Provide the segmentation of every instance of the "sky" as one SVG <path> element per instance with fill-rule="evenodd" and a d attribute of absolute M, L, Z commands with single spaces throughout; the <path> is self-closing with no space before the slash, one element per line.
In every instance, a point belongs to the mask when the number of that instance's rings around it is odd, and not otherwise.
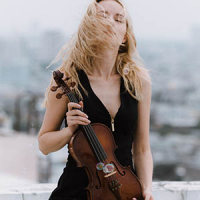
<path fill-rule="evenodd" d="M 91 0 L 17 0 L 0 0 L 0 36 L 10 35 L 14 33 L 23 34 L 49 29 L 58 29 L 67 34 L 71 34 L 75 32 L 82 17 L 87 7 Z M 175 39 L 184 39 L 190 37 L 191 31 L 193 27 L 200 27 L 200 0 L 149 0 L 123 0 L 131 16 L 136 37 L 141 38 Z"/>

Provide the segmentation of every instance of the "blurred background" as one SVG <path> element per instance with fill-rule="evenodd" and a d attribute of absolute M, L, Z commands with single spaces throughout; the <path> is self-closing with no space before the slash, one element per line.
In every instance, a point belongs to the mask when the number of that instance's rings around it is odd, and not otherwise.
<path fill-rule="evenodd" d="M 0 2 L 0 131 L 0 184 L 45 183 L 56 183 L 66 163 L 68 151 L 66 147 L 59 151 L 45 156 L 38 150 L 37 135 L 41 125 L 45 110 L 41 105 L 45 91 L 49 83 L 52 72 L 60 64 L 58 63 L 47 69 L 46 68 L 55 57 L 61 48 L 76 30 L 90 0 L 77 0 L 73 1 L 65 0 L 29 0 L 9 0 Z M 191 181 L 200 180 L 200 70 L 200 0 L 174 0 L 162 1 L 156 0 L 146 1 L 124 0 L 133 22 L 134 31 L 137 41 L 137 47 L 140 54 L 151 74 L 153 83 L 152 88 L 151 122 L 150 131 L 150 141 L 154 163 L 154 181 L 168 180 L 173 181 Z"/>

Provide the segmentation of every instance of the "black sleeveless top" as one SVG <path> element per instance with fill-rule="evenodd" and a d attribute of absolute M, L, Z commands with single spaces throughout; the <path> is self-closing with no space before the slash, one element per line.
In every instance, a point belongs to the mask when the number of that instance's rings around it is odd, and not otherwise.
<path fill-rule="evenodd" d="M 131 166 L 134 173 L 136 172 L 133 167 L 131 150 L 134 137 L 134 131 L 136 126 L 137 118 L 137 107 L 138 101 L 131 96 L 125 89 L 124 85 L 123 78 L 121 78 L 120 94 L 121 104 L 119 109 L 114 119 L 114 130 L 113 134 L 115 142 L 118 147 L 115 153 L 116 157 L 122 166 Z M 87 196 L 84 188 L 86 188 L 88 184 L 88 180 L 87 175 L 84 168 L 80 168 L 76 167 L 76 164 L 71 155 L 69 153 L 67 163 L 59 180 L 57 188 L 53 191 L 51 195 L 49 200 L 87 200 Z M 91 123 L 101 123 L 105 125 L 111 129 L 111 118 L 109 112 L 101 101 L 92 90 L 90 83 L 87 76 L 83 70 L 79 70 L 78 73 L 80 81 L 85 89 L 87 90 L 89 96 L 86 96 L 80 86 L 79 89 L 82 95 L 84 104 L 84 111 L 88 116 Z"/>

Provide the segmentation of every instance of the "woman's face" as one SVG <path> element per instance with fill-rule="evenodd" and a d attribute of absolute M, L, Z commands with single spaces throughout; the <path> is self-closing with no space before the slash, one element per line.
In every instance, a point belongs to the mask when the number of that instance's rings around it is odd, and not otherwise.
<path fill-rule="evenodd" d="M 112 21 L 112 23 L 115 28 L 117 32 L 117 36 L 119 37 L 120 43 L 124 43 L 126 40 L 126 20 L 125 11 L 123 7 L 120 4 L 113 0 L 104 0 L 100 2 L 99 1 L 97 8 L 97 10 L 98 14 L 106 18 L 107 18 Z"/>

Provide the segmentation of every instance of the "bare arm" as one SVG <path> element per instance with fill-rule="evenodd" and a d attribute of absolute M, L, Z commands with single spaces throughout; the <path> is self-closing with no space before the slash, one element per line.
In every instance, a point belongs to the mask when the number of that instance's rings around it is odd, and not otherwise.
<path fill-rule="evenodd" d="M 133 153 L 134 151 L 134 163 L 137 174 L 138 177 L 141 183 L 143 190 L 143 194 L 147 195 L 147 194 L 151 195 L 152 187 L 153 162 L 152 157 L 149 141 L 149 122 L 150 114 L 151 94 L 151 83 L 145 80 L 143 82 L 143 98 L 138 104 L 138 122 L 136 132 L 134 138 Z"/>
<path fill-rule="evenodd" d="M 90 123 L 90 122 L 87 118 L 86 114 L 78 110 L 73 110 L 73 108 L 79 108 L 84 105 L 80 101 L 80 105 L 75 103 L 69 103 L 69 102 L 68 98 L 64 95 L 61 99 L 57 99 L 56 96 L 57 93 L 62 93 L 61 89 L 59 89 L 55 92 L 50 91 L 49 99 L 41 128 L 38 135 L 39 149 L 40 149 L 42 153 L 46 155 L 50 153 L 58 150 L 65 146 L 70 140 L 73 134 L 80 124 L 83 125 Z M 60 128 L 64 117 L 67 117 L 68 125 L 68 127 L 64 128 L 61 131 Z M 66 114 L 67 106 L 68 107 L 68 111 Z M 54 81 L 52 85 L 56 85 Z"/>
<path fill-rule="evenodd" d="M 64 95 L 61 99 L 57 99 L 56 96 L 57 93 L 61 92 L 61 89 L 59 89 L 55 92 L 50 91 L 49 96 L 48 102 L 42 125 L 41 127 L 38 135 L 39 147 L 42 153 L 46 155 L 51 152 L 57 151 L 67 144 L 72 134 L 72 133 L 69 132 L 68 128 L 63 128 L 65 129 L 60 130 L 60 127 L 65 116 L 66 110 L 67 110 L 68 98 Z M 52 85 L 56 85 L 54 81 Z"/>

